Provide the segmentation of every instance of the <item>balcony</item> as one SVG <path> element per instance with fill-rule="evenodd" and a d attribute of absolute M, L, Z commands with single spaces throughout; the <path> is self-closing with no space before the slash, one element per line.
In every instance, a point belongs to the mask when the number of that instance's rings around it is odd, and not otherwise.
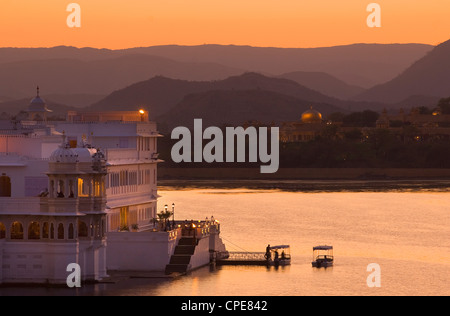
<path fill-rule="evenodd" d="M 149 151 L 139 151 L 134 148 L 116 148 L 112 149 L 106 149 L 106 160 L 112 164 L 119 163 L 122 161 L 129 161 L 150 160 L 154 161 L 158 159 L 160 153 L 156 153 Z"/>
<path fill-rule="evenodd" d="M 0 197 L 0 215 L 26 215 L 41 214 L 41 198 L 37 197 L 18 198 L 6 197 Z"/>

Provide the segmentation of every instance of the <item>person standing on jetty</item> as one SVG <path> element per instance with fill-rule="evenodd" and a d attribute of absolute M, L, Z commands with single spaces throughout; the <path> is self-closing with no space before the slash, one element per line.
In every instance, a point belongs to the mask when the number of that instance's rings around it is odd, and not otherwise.
<path fill-rule="evenodd" d="M 268 262 L 271 258 L 271 248 L 269 243 L 268 246 L 266 248 L 265 258 Z"/>

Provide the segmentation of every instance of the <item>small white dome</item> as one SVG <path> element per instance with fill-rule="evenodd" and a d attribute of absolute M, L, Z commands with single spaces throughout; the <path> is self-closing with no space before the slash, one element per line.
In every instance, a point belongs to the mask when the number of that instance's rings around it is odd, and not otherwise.
<path fill-rule="evenodd" d="M 41 98 L 39 94 L 39 86 L 37 89 L 37 93 L 36 97 L 32 99 L 30 103 L 28 108 L 28 112 L 53 112 L 47 108 L 47 105 L 44 99 Z"/>
<path fill-rule="evenodd" d="M 39 96 L 37 96 L 31 100 L 30 104 L 37 104 L 44 105 L 47 103 Z"/>
<path fill-rule="evenodd" d="M 50 155 L 50 160 L 51 162 L 70 163 L 74 163 L 78 162 L 78 157 L 76 153 L 70 148 L 68 144 L 64 144 L 66 145 L 62 145 L 57 149 Z"/>
<path fill-rule="evenodd" d="M 80 162 L 92 162 L 93 158 L 93 156 L 97 153 L 97 149 L 93 148 L 82 147 L 80 148 L 76 148 L 72 149 L 75 154 L 77 155 L 79 163 Z"/>

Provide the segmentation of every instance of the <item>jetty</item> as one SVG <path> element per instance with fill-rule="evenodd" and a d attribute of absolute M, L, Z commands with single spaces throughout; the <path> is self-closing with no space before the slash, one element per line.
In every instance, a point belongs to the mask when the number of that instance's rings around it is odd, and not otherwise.
<path fill-rule="evenodd" d="M 290 245 L 281 245 L 279 246 L 268 246 L 267 251 L 265 252 L 228 252 L 227 256 L 220 258 L 216 258 L 215 262 L 217 266 L 218 265 L 248 265 L 267 266 L 290 265 L 291 261 L 290 250 Z M 283 251 L 280 257 L 278 251 Z"/>
<path fill-rule="evenodd" d="M 268 265 L 268 261 L 265 257 L 265 252 L 229 252 L 229 256 L 227 258 L 217 259 L 215 260 L 216 265 L 259 265 L 263 266 Z"/>

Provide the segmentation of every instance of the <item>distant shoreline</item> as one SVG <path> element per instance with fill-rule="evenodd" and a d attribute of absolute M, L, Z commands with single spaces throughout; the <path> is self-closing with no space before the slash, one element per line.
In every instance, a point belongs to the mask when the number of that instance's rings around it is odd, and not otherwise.
<path fill-rule="evenodd" d="M 258 173 L 258 169 L 210 168 L 160 168 L 158 172 L 158 188 L 196 189 L 207 188 L 217 188 L 236 189 L 240 188 L 255 189 L 267 189 L 309 192 L 333 192 L 350 191 L 354 192 L 375 191 L 422 191 L 427 190 L 445 192 L 450 192 L 450 169 L 288 169 L 281 170 L 282 174 L 262 175 Z M 289 175 L 284 178 L 280 175 Z"/>
<path fill-rule="evenodd" d="M 277 190 L 295 192 L 390 192 L 394 191 L 407 192 L 421 192 L 425 191 L 442 192 L 450 192 L 450 181 L 436 180 L 405 180 L 369 181 L 356 181 L 346 180 L 340 181 L 326 180 L 322 181 L 282 180 L 219 180 L 160 180 L 158 186 L 160 190 L 170 190 L 174 189 L 178 190 L 189 189 L 239 189 L 262 190 Z"/>
<path fill-rule="evenodd" d="M 262 174 L 259 167 L 255 168 L 235 168 L 237 167 L 221 168 L 208 167 L 200 168 L 168 167 L 158 166 L 158 179 L 163 180 L 179 179 L 192 180 L 286 180 L 450 180 L 450 168 L 446 169 L 428 168 L 430 169 L 418 168 L 281 168 L 275 173 Z"/>

